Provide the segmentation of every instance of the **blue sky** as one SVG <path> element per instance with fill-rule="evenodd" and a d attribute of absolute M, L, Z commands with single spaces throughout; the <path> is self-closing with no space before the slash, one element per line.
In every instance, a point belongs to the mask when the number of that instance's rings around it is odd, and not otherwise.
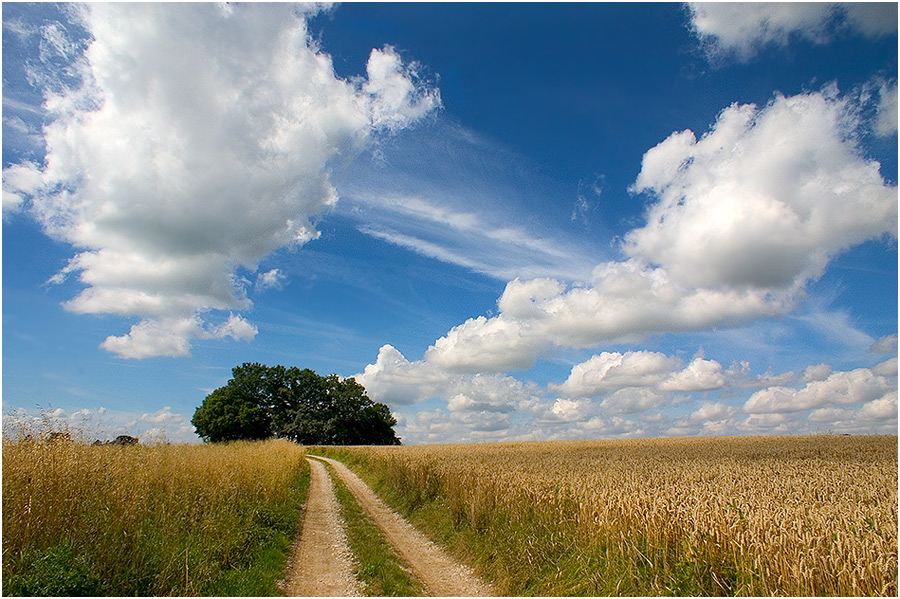
<path fill-rule="evenodd" d="M 294 365 L 356 378 L 395 413 L 404 443 L 832 432 L 897 434 L 897 4 L 505 4 L 358 3 L 330 6 L 180 4 L 54 5 L 3 4 L 3 414 L 6 428 L 44 413 L 96 432 L 196 442 L 190 423 L 195 408 L 243 362 Z"/>

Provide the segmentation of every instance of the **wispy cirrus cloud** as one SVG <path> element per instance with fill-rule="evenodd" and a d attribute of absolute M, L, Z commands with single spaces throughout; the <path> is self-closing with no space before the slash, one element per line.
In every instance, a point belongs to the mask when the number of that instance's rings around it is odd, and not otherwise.
<path fill-rule="evenodd" d="M 376 158 L 360 169 L 351 168 L 344 172 L 339 182 L 341 197 L 339 209 L 356 223 L 361 232 L 436 260 L 459 266 L 501 281 L 507 281 L 517 277 L 528 278 L 551 276 L 570 281 L 587 279 L 602 249 L 570 234 L 564 227 L 570 223 L 568 215 L 560 213 L 557 224 L 535 220 L 533 210 L 527 207 L 530 202 L 546 202 L 547 198 L 531 195 L 542 193 L 533 174 L 522 171 L 510 171 L 509 166 L 524 160 L 461 127 L 443 120 L 429 123 L 429 135 L 378 146 Z"/>

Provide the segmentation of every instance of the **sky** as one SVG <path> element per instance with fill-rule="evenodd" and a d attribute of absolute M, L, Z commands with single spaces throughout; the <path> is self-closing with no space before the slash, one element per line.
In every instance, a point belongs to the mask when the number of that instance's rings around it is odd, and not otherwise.
<path fill-rule="evenodd" d="M 898 197 L 897 192 L 897 4 L 402 3 L 293 4 L 3 4 L 2 399 L 5 432 L 44 417 L 99 437 L 132 434 L 146 441 L 200 442 L 189 423 L 196 407 L 242 363 L 282 364 L 358 379 L 372 399 L 389 405 L 404 444 L 683 436 L 838 433 L 897 434 Z"/>

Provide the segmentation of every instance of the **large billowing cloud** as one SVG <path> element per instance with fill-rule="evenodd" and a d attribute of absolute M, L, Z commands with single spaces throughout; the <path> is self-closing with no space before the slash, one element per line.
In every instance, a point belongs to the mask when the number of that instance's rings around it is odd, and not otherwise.
<path fill-rule="evenodd" d="M 790 97 L 777 96 L 765 107 L 735 104 L 723 111 L 712 129 L 698 140 L 691 130 L 676 133 L 646 153 L 634 190 L 652 192 L 658 199 L 649 212 L 647 225 L 628 234 L 624 249 L 631 257 L 664 267 L 677 282 L 692 286 L 767 289 L 786 288 L 819 276 L 832 255 L 862 241 L 897 232 L 897 191 L 883 182 L 877 162 L 864 160 L 853 139 L 857 124 L 851 104 L 827 93 L 811 93 Z"/>
<path fill-rule="evenodd" d="M 191 338 L 252 338 L 256 330 L 239 315 L 231 314 L 224 322 L 211 311 L 239 311 L 251 306 L 239 268 L 252 272 L 261 259 L 277 248 L 302 244 L 317 237 L 313 219 L 338 199 L 328 175 L 332 162 L 359 152 L 376 133 L 405 127 L 440 105 L 437 91 L 422 84 L 413 66 L 404 66 L 392 47 L 372 50 L 365 79 L 346 81 L 335 76 L 331 60 L 308 36 L 305 18 L 316 6 L 169 4 L 82 4 L 78 14 L 92 40 L 85 50 L 65 40 L 59 29 L 45 29 L 46 47 L 71 58 L 69 70 L 81 84 L 75 87 L 35 75 L 32 80 L 45 84 L 44 108 L 51 121 L 42 130 L 47 152 L 43 164 L 21 163 L 4 170 L 4 207 L 27 208 L 51 235 L 80 249 L 54 283 L 75 272 L 86 287 L 65 308 L 80 313 L 125 315 L 141 319 L 126 335 L 108 338 L 103 347 L 123 357 L 188 354 Z"/>
<path fill-rule="evenodd" d="M 827 43 L 838 32 L 847 30 L 869 37 L 877 37 L 897 31 L 897 6 L 892 3 L 878 3 L 756 2 L 750 3 L 690 2 L 688 6 L 692 29 L 706 46 L 711 55 L 734 54 L 738 59 L 747 61 L 765 46 L 785 46 L 794 36 L 818 43 Z"/>
<path fill-rule="evenodd" d="M 494 371 L 529 368 L 541 354 L 556 346 L 586 348 L 617 342 L 637 342 L 653 334 L 700 330 L 789 313 L 801 298 L 807 282 L 820 276 L 831 258 L 854 244 L 897 234 L 897 190 L 882 179 L 877 162 L 865 159 L 855 140 L 861 124 L 858 108 L 830 90 L 789 97 L 778 95 L 766 106 L 734 105 L 723 110 L 713 127 L 698 139 L 692 131 L 676 132 L 646 153 L 632 191 L 648 193 L 655 201 L 649 207 L 646 225 L 628 232 L 621 247 L 626 259 L 597 265 L 591 285 L 569 285 L 550 278 L 510 281 L 498 302 L 500 313 L 492 318 L 476 317 L 454 328 L 427 350 L 425 360 L 451 370 Z"/>

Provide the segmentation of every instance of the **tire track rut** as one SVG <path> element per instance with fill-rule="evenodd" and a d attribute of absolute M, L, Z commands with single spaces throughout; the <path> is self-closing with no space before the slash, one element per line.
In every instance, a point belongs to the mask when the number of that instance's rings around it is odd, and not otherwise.
<path fill-rule="evenodd" d="M 308 459 L 310 466 L 310 485 L 300 538 L 293 551 L 290 571 L 284 589 L 286 596 L 359 596 L 363 594 L 362 584 L 355 579 L 352 554 L 347 544 L 338 504 L 335 496 L 332 479 L 321 462 Z"/>

